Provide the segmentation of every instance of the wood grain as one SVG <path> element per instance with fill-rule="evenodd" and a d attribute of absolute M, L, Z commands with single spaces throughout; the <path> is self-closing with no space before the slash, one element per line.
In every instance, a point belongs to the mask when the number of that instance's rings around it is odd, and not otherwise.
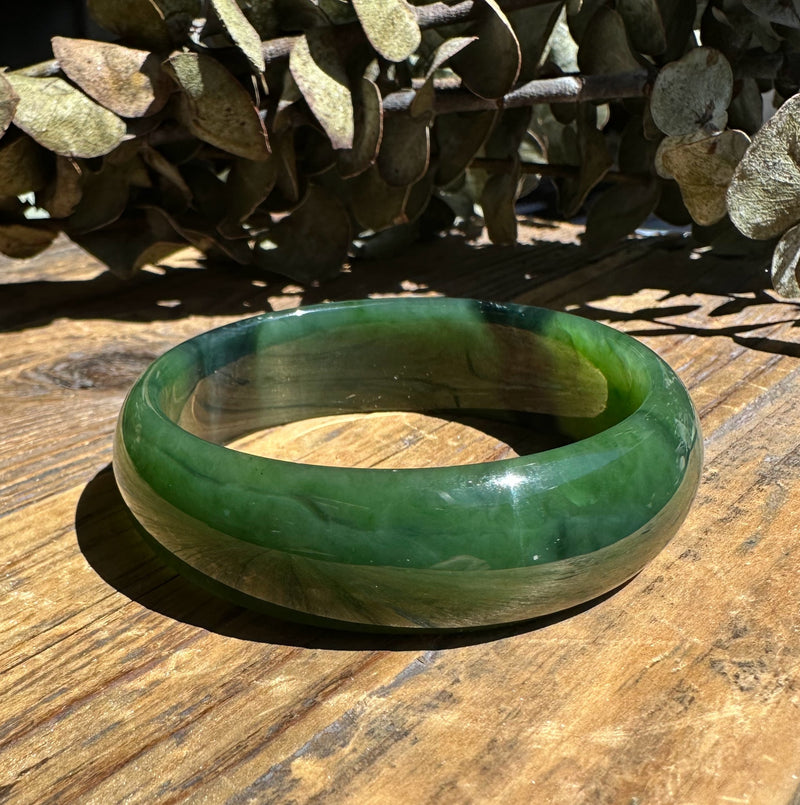
<path fill-rule="evenodd" d="M 0 801 L 14 803 L 337 802 L 526 803 L 791 803 L 800 798 L 800 542 L 800 450 L 797 303 L 777 301 L 754 261 L 719 258 L 675 238 L 636 241 L 594 258 L 577 247 L 575 227 L 524 227 L 529 243 L 511 250 L 455 241 L 424 244 L 401 259 L 355 264 L 351 272 L 319 289 L 212 267 L 199 272 L 191 254 L 161 276 L 152 272 L 124 286 L 77 249 L 63 243 L 31 261 L 0 263 L 0 585 Z M 127 388 L 152 357 L 193 334 L 263 309 L 369 295 L 433 293 L 515 301 L 564 309 L 604 321 L 638 336 L 671 363 L 689 388 L 701 414 L 706 440 L 704 481 L 687 522 L 667 548 L 632 582 L 592 605 L 528 625 L 479 635 L 408 637 L 349 635 L 267 621 L 199 592 L 165 568 L 139 540 L 123 507 L 109 469 L 114 421 Z M 483 425 L 402 414 L 308 423 L 257 436 L 245 447 L 305 460 L 416 465 L 493 459 L 537 446 Z"/>

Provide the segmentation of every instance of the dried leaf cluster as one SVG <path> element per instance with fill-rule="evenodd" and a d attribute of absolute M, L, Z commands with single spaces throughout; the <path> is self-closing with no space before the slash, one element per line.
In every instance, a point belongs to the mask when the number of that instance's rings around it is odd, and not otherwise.
<path fill-rule="evenodd" d="M 419 235 L 481 221 L 496 244 L 516 241 L 515 202 L 545 175 L 554 178 L 563 215 L 572 217 L 599 186 L 587 220 L 586 243 L 598 249 L 636 229 L 652 212 L 671 223 L 691 223 L 706 241 L 740 231 L 751 238 L 779 238 L 772 274 L 780 291 L 800 295 L 796 274 L 800 241 L 800 104 L 800 3 L 765 0 L 466 0 L 426 3 L 397 0 L 87 0 L 95 20 L 117 38 L 114 43 L 55 37 L 52 62 L 0 74 L 0 252 L 23 258 L 44 249 L 61 230 L 124 276 L 191 243 L 207 253 L 307 281 L 334 276 L 353 252 L 388 250 Z"/>

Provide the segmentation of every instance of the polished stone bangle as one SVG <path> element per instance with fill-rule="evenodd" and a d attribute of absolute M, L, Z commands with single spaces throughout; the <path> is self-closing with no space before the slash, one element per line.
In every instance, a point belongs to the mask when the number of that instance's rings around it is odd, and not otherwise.
<path fill-rule="evenodd" d="M 133 387 L 120 412 L 113 465 L 122 496 L 149 540 L 178 570 L 228 599 L 270 614 L 310 623 L 368 630 L 473 628 L 512 623 L 571 607 L 610 591 L 633 576 L 661 550 L 685 518 L 699 482 L 703 446 L 695 410 L 685 388 L 667 364 L 635 339 L 588 319 L 531 307 L 444 298 L 347 301 L 258 316 L 219 328 L 187 341 L 156 360 Z M 558 431 L 568 443 L 550 450 L 493 462 L 417 469 L 373 469 L 311 465 L 244 454 L 223 445 L 249 433 L 314 416 L 377 411 L 467 412 L 501 420 L 531 418 Z"/>

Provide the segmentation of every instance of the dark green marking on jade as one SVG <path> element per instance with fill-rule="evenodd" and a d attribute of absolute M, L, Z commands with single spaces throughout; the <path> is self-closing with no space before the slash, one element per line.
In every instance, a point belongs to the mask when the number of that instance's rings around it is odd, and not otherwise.
<path fill-rule="evenodd" d="M 120 412 L 113 465 L 123 497 L 146 534 L 181 571 L 241 604 L 305 622 L 356 629 L 466 629 L 516 622 L 571 607 L 611 590 L 638 572 L 670 539 L 686 515 L 698 485 L 702 459 L 701 435 L 692 401 L 673 371 L 654 353 L 630 337 L 595 322 L 537 308 L 455 299 L 425 298 L 343 302 L 260 316 L 210 331 L 171 350 L 155 362 L 135 384 Z M 543 452 L 497 462 L 437 468 L 388 470 L 306 465 L 243 454 L 222 445 L 247 433 L 292 421 L 331 414 L 399 410 L 473 412 L 500 419 L 512 415 L 546 416 L 572 443 Z"/>

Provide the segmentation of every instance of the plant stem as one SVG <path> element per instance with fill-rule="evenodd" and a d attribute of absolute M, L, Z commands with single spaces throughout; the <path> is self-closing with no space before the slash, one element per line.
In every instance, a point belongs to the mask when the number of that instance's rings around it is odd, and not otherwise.
<path fill-rule="evenodd" d="M 479 111 L 528 106 L 540 103 L 568 103 L 590 101 L 603 101 L 623 98 L 644 97 L 649 93 L 651 85 L 649 73 L 642 71 L 604 75 L 573 75 L 554 78 L 533 80 L 517 88 L 501 99 L 491 100 L 478 97 L 463 89 L 443 90 L 437 91 L 435 97 L 435 111 L 439 114 L 455 112 Z M 402 90 L 388 95 L 383 102 L 384 111 L 389 114 L 407 111 L 416 93 L 412 90 Z"/>

